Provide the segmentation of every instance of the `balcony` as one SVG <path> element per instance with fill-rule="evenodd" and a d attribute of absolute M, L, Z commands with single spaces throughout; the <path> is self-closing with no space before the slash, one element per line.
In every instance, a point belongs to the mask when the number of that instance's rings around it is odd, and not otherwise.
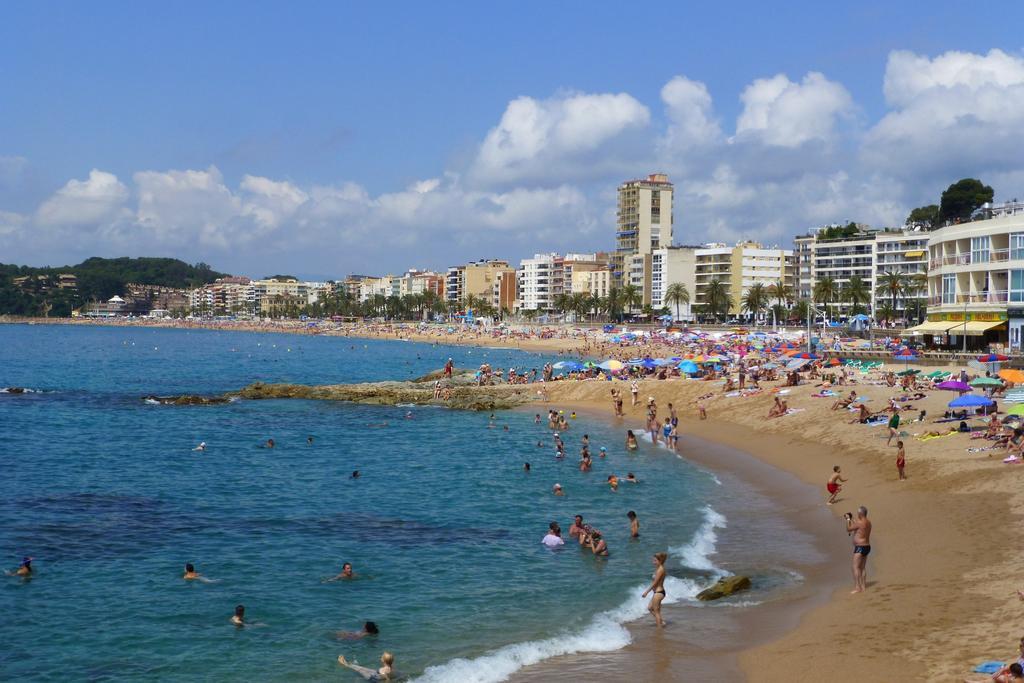
<path fill-rule="evenodd" d="M 979 304 L 1004 304 L 1008 302 L 1009 294 L 1008 290 L 994 290 L 988 292 L 957 294 L 952 297 L 953 301 L 944 301 L 949 296 L 938 295 L 928 297 L 928 306 Z"/>
<path fill-rule="evenodd" d="M 948 265 L 956 265 L 963 266 L 975 264 L 979 265 L 989 263 L 994 263 L 1024 259 L 1024 254 L 1020 253 L 1020 250 L 1013 250 L 1018 253 L 1011 254 L 1011 249 L 998 249 L 988 251 L 988 258 L 981 258 L 975 259 L 971 253 L 963 253 L 945 256 L 929 260 L 929 268 L 932 269 Z"/>

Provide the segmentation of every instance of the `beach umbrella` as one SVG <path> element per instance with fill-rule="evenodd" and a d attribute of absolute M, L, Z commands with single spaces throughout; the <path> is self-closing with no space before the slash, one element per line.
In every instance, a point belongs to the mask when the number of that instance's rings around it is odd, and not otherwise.
<path fill-rule="evenodd" d="M 837 366 L 842 365 L 842 360 L 834 357 L 829 360 L 829 365 L 833 366 Z"/>
<path fill-rule="evenodd" d="M 984 354 L 986 355 L 979 356 L 977 360 L 982 363 L 998 363 L 1003 362 L 1009 360 L 1009 357 L 1003 355 L 997 354 Z"/>
<path fill-rule="evenodd" d="M 780 367 L 779 364 L 772 362 L 767 362 L 769 363 L 765 363 L 762 367 L 767 370 L 775 369 L 779 367 Z"/>
<path fill-rule="evenodd" d="M 1020 403 L 1011 407 L 1006 411 L 1008 415 L 1020 416 L 1024 415 L 1024 403 Z"/>
<path fill-rule="evenodd" d="M 990 399 L 986 397 L 974 394 L 966 394 L 956 398 L 949 402 L 948 407 L 974 407 L 991 406 L 994 402 Z"/>
<path fill-rule="evenodd" d="M 920 371 L 921 370 L 913 369 L 907 369 L 896 374 L 899 376 L 913 375 L 919 373 Z"/>
<path fill-rule="evenodd" d="M 814 360 L 819 358 L 819 356 L 812 352 L 802 352 L 804 353 L 799 353 L 792 356 L 794 358 L 808 360 Z"/>
<path fill-rule="evenodd" d="M 973 387 L 1002 386 L 1002 382 L 1000 380 L 990 377 L 977 377 L 968 384 Z"/>
<path fill-rule="evenodd" d="M 936 385 L 937 390 L 938 389 L 962 392 L 969 392 L 971 389 L 968 384 L 955 380 L 947 380 Z"/>
<path fill-rule="evenodd" d="M 624 364 L 620 361 L 613 359 L 609 359 L 598 365 L 599 368 L 612 372 L 620 370 L 624 368 Z"/>
<path fill-rule="evenodd" d="M 688 374 L 696 374 L 698 371 L 698 367 L 693 361 L 685 360 L 680 363 L 678 367 L 681 373 Z"/>
<path fill-rule="evenodd" d="M 1024 371 L 1013 369 L 1004 369 L 997 372 L 998 376 L 1006 380 L 1015 384 L 1019 384 L 1024 383 Z"/>
<path fill-rule="evenodd" d="M 556 363 L 551 366 L 555 369 L 563 369 L 573 371 L 578 371 L 583 369 L 584 365 L 576 361 L 568 360 L 566 361 L 561 361 Z"/>
<path fill-rule="evenodd" d="M 786 366 L 786 370 L 792 371 L 793 370 L 797 370 L 801 368 L 805 365 L 810 362 L 808 359 L 796 358 L 789 362 Z"/>
<path fill-rule="evenodd" d="M 1014 389 L 1009 391 L 1005 393 L 1004 401 L 1008 403 L 1024 403 L 1024 389 Z"/>

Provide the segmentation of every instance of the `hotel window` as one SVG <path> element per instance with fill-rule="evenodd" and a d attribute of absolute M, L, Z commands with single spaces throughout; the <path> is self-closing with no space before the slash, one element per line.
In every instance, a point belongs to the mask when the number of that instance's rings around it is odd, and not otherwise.
<path fill-rule="evenodd" d="M 1012 302 L 1024 302 L 1024 270 L 1011 270 L 1009 300 Z"/>
<path fill-rule="evenodd" d="M 988 236 L 971 238 L 971 263 L 985 263 L 989 261 L 990 238 Z"/>
<path fill-rule="evenodd" d="M 1010 239 L 1010 259 L 1015 260 L 1024 259 L 1024 233 L 1011 233 L 1009 237 Z"/>
<path fill-rule="evenodd" d="M 955 274 L 948 274 L 943 276 L 942 281 L 942 304 L 950 304 L 955 303 Z"/>

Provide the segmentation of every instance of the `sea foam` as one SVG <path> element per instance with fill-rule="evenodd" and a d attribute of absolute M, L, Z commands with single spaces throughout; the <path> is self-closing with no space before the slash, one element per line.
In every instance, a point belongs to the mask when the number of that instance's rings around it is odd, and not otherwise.
<path fill-rule="evenodd" d="M 620 649 L 631 643 L 631 636 L 624 624 L 645 617 L 649 598 L 640 597 L 648 584 L 634 586 L 625 602 L 616 607 L 597 614 L 586 627 L 576 632 L 569 632 L 545 639 L 511 644 L 472 659 L 457 658 L 440 665 L 428 667 L 420 677 L 415 679 L 416 683 L 447 683 L 455 681 L 467 683 L 497 683 L 507 680 L 518 670 L 556 656 L 585 652 L 608 652 Z M 709 506 L 704 506 L 704 520 L 689 543 L 670 550 L 670 555 L 678 559 L 688 568 L 709 572 L 713 579 L 699 583 L 694 580 L 669 576 L 665 581 L 666 597 L 662 604 L 671 604 L 683 601 L 695 601 L 697 593 L 727 573 L 714 566 L 709 557 L 716 552 L 717 535 L 714 530 L 726 527 L 726 518 Z"/>

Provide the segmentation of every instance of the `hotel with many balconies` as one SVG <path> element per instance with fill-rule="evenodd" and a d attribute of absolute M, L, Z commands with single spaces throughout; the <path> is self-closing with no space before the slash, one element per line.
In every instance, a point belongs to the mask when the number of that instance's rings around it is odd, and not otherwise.
<path fill-rule="evenodd" d="M 994 206 L 986 206 L 976 212 L 973 221 L 944 227 L 930 232 L 928 244 L 928 320 L 912 330 L 933 336 L 937 343 L 959 348 L 967 335 L 969 346 L 1005 345 L 1014 352 L 1021 349 L 1021 329 L 1024 324 L 1024 202 L 1013 202 Z"/>

